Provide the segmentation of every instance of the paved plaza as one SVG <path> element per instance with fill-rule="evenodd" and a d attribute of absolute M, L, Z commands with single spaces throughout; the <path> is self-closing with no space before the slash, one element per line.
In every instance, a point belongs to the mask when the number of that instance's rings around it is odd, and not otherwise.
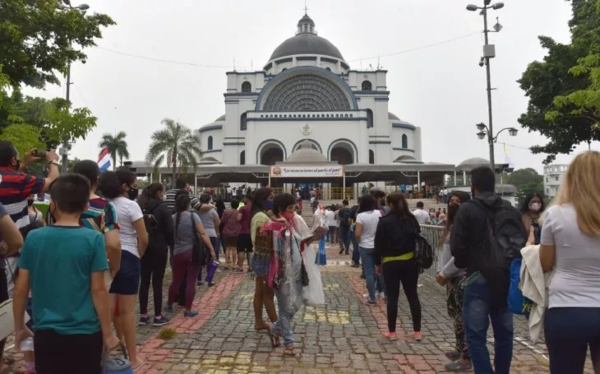
<path fill-rule="evenodd" d="M 394 373 L 421 374 L 444 373 L 445 352 L 452 349 L 454 341 L 452 326 L 446 312 L 444 289 L 424 275 L 420 281 L 419 293 L 423 309 L 423 342 L 416 342 L 409 339 L 412 332 L 410 314 L 406 300 L 403 296 L 400 302 L 399 341 L 390 343 L 381 334 L 387 330 L 385 303 L 381 301 L 374 307 L 364 305 L 365 282 L 360 277 L 360 270 L 349 266 L 349 256 L 337 255 L 337 246 L 328 250 L 328 266 L 321 268 L 327 304 L 317 308 L 305 307 L 296 315 L 294 329 L 298 340 L 296 357 L 283 357 L 282 348 L 272 350 L 267 334 L 255 332 L 252 302 L 254 283 L 247 274 L 236 274 L 224 271 L 218 272 L 217 285 L 211 288 L 200 287 L 193 306 L 200 312 L 197 317 L 184 319 L 181 312 L 171 316 L 172 322 L 164 328 L 176 329 L 177 335 L 171 340 L 162 340 L 158 336 L 161 329 L 148 326 L 138 327 L 139 349 L 146 361 L 139 373 L 319 373 Z M 548 373 L 548 361 L 543 340 L 534 346 L 529 343 L 525 320 L 515 316 L 515 337 L 512 373 Z M 15 360 L 13 372 L 20 372 L 21 356 L 9 349 L 8 356 Z M 165 290 L 171 281 L 167 277 Z M 491 352 L 493 339 L 489 338 Z"/>

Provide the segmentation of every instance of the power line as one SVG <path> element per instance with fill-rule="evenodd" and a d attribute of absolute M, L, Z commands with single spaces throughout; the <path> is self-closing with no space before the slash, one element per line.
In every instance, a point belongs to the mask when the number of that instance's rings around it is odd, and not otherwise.
<path fill-rule="evenodd" d="M 530 151 L 531 153 L 531 149 L 527 147 L 519 146 L 506 143 L 500 142 L 497 143 L 500 144 L 501 144 L 506 146 L 515 148 Z"/>

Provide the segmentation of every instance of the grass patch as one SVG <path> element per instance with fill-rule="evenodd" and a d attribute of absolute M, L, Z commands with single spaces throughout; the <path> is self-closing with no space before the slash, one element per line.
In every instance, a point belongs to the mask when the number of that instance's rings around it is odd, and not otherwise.
<path fill-rule="evenodd" d="M 163 328 L 159 333 L 159 337 L 164 340 L 170 340 L 174 339 L 177 335 L 177 333 L 174 329 L 168 328 Z"/>

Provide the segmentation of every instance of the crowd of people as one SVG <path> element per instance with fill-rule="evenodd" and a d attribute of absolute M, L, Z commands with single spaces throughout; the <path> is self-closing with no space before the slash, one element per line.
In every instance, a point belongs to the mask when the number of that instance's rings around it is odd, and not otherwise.
<path fill-rule="evenodd" d="M 317 203 L 311 228 L 298 213 L 298 196 L 285 193 L 276 195 L 266 186 L 226 205 L 206 194 L 194 198 L 185 179 L 177 180 L 175 188 L 167 191 L 161 183 L 152 183 L 139 194 L 137 176 L 127 168 L 101 173 L 95 161 L 78 161 L 70 174 L 60 176 L 56 152 L 47 151 L 48 175 L 45 179 L 22 172 L 37 159 L 35 151 L 27 153 L 22 159 L 11 142 L 0 142 L 0 274 L 0 301 L 13 299 L 15 346 L 24 350 L 28 373 L 66 373 L 76 367 L 78 373 L 100 373 L 103 352 L 124 343 L 133 369 L 144 365 L 136 350 L 136 325 L 164 326 L 179 305 L 185 317 L 195 317 L 194 298 L 198 286 L 214 286 L 217 267 L 236 273 L 253 273 L 255 285 L 253 301 L 256 331 L 268 333 L 273 349 L 283 345 L 283 355 L 295 356 L 294 316 L 309 299 L 305 292 L 309 281 L 321 283 L 319 272 L 310 269 L 317 255 L 316 241 L 339 244 L 340 254 L 352 255 L 352 267 L 362 267 L 367 289 L 366 306 L 387 301 L 388 339 L 396 340 L 400 286 L 409 302 L 414 341 L 423 340 L 418 280 L 423 268 L 418 243 L 422 243 L 421 224 L 431 224 L 434 215 L 444 227 L 438 257 L 436 282 L 447 289 L 447 312 L 453 323 L 456 347 L 448 353 L 447 371 L 473 370 L 477 373 L 510 373 L 513 343 L 513 314 L 507 305 L 510 283 L 510 265 L 527 245 L 537 245 L 540 268 L 553 275 L 548 280 L 549 298 L 542 307 L 552 373 L 582 373 L 589 345 L 596 364 L 600 317 L 600 217 L 600 200 L 594 192 L 600 181 L 600 152 L 587 152 L 572 160 L 555 205 L 546 210 L 544 199 L 535 193 L 527 197 L 520 212 L 495 194 L 495 174 L 486 166 L 472 171 L 472 194 L 454 192 L 447 197 L 447 207 L 429 214 L 419 202 L 413 212 L 401 192 L 387 195 L 374 187 L 351 208 L 347 200 L 328 208 Z M 49 211 L 45 218 L 32 202 L 38 195 L 49 192 Z M 172 271 L 166 306 L 162 305 L 165 273 L 170 263 Z M 494 336 L 494 364 L 487 349 L 487 331 L 491 320 Z M 151 285 L 155 311 L 150 319 L 148 298 Z M 141 309 L 138 321 L 135 312 L 137 301 Z"/>

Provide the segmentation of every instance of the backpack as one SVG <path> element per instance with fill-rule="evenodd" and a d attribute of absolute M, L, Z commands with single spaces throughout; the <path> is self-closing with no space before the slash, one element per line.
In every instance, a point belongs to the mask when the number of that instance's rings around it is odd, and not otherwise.
<path fill-rule="evenodd" d="M 484 210 L 488 216 L 488 234 L 489 242 L 487 248 L 487 252 L 481 266 L 481 273 L 495 291 L 508 296 L 510 284 L 510 269 L 512 264 L 515 259 L 521 259 L 521 250 L 525 245 L 528 237 L 520 213 L 508 203 L 503 201 L 503 206 L 496 208 L 491 208 L 476 199 L 470 200 Z"/>
<path fill-rule="evenodd" d="M 351 225 L 350 218 L 351 213 L 349 208 L 342 208 L 339 213 L 340 221 L 340 226 L 347 227 L 348 227 Z"/>
<path fill-rule="evenodd" d="M 425 238 L 419 233 L 416 234 L 415 258 L 420 274 L 426 269 L 430 269 L 433 264 L 434 260 L 434 252 L 432 247 Z"/>
<path fill-rule="evenodd" d="M 150 238 L 156 237 L 158 233 L 158 229 L 159 225 L 158 220 L 153 213 L 154 211 L 159 205 L 154 205 L 151 209 L 145 208 L 142 209 L 143 217 L 146 230 Z"/>

